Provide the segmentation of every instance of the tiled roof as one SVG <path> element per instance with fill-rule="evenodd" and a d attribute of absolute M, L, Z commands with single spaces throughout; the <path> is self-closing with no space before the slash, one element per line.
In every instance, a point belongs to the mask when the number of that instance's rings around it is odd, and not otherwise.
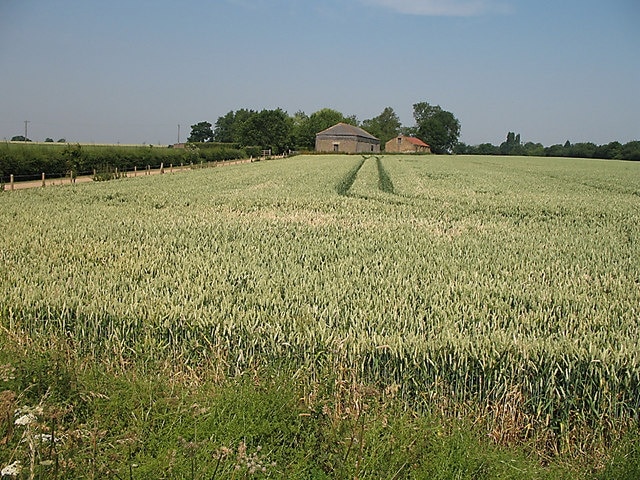
<path fill-rule="evenodd" d="M 344 123 L 339 123 L 318 133 L 317 135 L 345 136 L 356 136 L 376 140 L 380 140 L 364 130 L 358 127 Z"/>
<path fill-rule="evenodd" d="M 418 138 L 412 137 L 402 136 L 403 139 L 405 139 L 412 144 L 416 146 L 423 147 L 428 147 L 430 146 Z"/>

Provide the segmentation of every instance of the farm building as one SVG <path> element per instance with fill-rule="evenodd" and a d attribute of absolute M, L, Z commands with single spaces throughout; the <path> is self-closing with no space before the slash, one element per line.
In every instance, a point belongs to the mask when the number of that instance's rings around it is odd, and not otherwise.
<path fill-rule="evenodd" d="M 401 135 L 388 141 L 385 145 L 385 152 L 411 153 L 431 153 L 430 146 L 418 138 Z"/>
<path fill-rule="evenodd" d="M 316 134 L 316 142 L 315 149 L 319 152 L 353 153 L 380 152 L 380 140 L 362 129 L 358 127 L 344 123 L 339 123 L 331 127 Z"/>

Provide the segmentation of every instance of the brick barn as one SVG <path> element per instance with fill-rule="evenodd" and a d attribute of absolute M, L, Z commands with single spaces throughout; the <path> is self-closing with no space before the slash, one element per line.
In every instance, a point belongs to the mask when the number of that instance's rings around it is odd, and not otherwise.
<path fill-rule="evenodd" d="M 385 144 L 385 152 L 410 153 L 431 153 L 430 146 L 418 138 L 400 135 L 390 140 Z"/>
<path fill-rule="evenodd" d="M 358 127 L 344 123 L 339 123 L 331 127 L 316 134 L 315 150 L 319 152 L 352 153 L 376 153 L 380 152 L 380 140 L 362 129 Z"/>

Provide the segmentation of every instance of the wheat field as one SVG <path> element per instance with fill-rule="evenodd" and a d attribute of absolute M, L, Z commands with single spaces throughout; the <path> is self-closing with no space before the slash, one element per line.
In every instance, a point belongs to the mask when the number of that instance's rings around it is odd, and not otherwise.
<path fill-rule="evenodd" d="M 85 358 L 114 364 L 168 362 L 179 368 L 215 368 L 221 375 L 234 376 L 261 365 L 279 365 L 311 384 L 333 372 L 346 371 L 359 382 L 393 390 L 408 403 L 452 415 L 473 415 L 484 418 L 495 437 L 553 438 L 562 443 L 597 441 L 639 417 L 640 397 L 640 163 L 549 158 L 390 156 L 303 156 L 218 169 L 0 194 L 0 261 L 0 322 L 8 332 L 42 338 L 66 338 Z"/>

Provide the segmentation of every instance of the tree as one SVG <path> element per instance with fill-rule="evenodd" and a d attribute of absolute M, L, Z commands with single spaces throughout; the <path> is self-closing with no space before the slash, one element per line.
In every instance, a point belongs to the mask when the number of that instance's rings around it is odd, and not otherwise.
<path fill-rule="evenodd" d="M 460 123 L 451 112 L 445 111 L 439 105 L 433 106 L 426 102 L 421 102 L 413 105 L 414 113 L 413 113 L 416 124 L 413 133 L 431 146 L 431 150 L 435 153 L 450 153 L 453 149 L 457 142 L 460 134 Z"/>
<path fill-rule="evenodd" d="M 235 143 L 242 146 L 255 146 L 281 153 L 292 146 L 292 137 L 293 121 L 286 112 L 279 108 L 275 110 L 264 110 L 257 112 L 252 110 L 242 109 L 235 112 L 231 111 L 217 119 L 213 136 L 214 140 L 220 142 Z"/>
<path fill-rule="evenodd" d="M 264 149 L 270 149 L 275 153 L 281 153 L 288 149 L 291 143 L 291 135 L 293 122 L 286 112 L 279 108 L 275 110 L 263 110 L 258 113 L 254 113 L 239 125 L 238 134 L 241 136 L 241 145 L 259 146 Z"/>
<path fill-rule="evenodd" d="M 550 157 L 562 157 L 564 153 L 564 151 L 566 147 L 560 144 L 555 144 L 544 148 L 544 152 L 545 156 Z"/>
<path fill-rule="evenodd" d="M 306 120 L 301 116 L 299 125 L 296 130 L 296 142 L 298 147 L 311 150 L 315 148 L 315 138 L 316 134 L 340 122 L 346 123 L 357 126 L 357 120 L 355 116 L 345 117 L 341 112 L 328 108 L 324 108 L 312 114 Z"/>
<path fill-rule="evenodd" d="M 620 149 L 616 156 L 617 159 L 632 160 L 640 160 L 640 141 L 632 141 L 623 145 Z"/>
<path fill-rule="evenodd" d="M 381 114 L 374 118 L 363 121 L 361 127 L 381 140 L 381 145 L 385 146 L 386 142 L 397 136 L 399 134 L 401 127 L 400 119 L 391 107 L 386 107 Z"/>
<path fill-rule="evenodd" d="M 205 121 L 203 121 L 191 126 L 191 133 L 187 141 L 193 143 L 203 142 L 207 142 L 212 141 L 213 137 L 212 124 Z"/>
<path fill-rule="evenodd" d="M 52 138 L 48 137 L 45 139 L 45 143 L 52 143 L 55 141 Z"/>
<path fill-rule="evenodd" d="M 476 153 L 480 155 L 495 155 L 499 154 L 499 147 L 487 142 L 488 143 L 483 143 L 477 146 Z"/>
<path fill-rule="evenodd" d="M 508 132 L 506 141 L 500 145 L 499 150 L 501 155 L 524 155 L 524 149 L 521 143 L 520 134 L 516 134 L 513 132 Z"/>
<path fill-rule="evenodd" d="M 457 155 L 472 154 L 476 153 L 475 152 L 475 147 L 465 144 L 467 143 L 461 142 L 457 142 L 453 150 L 453 153 Z"/>
<path fill-rule="evenodd" d="M 82 166 L 83 159 L 83 155 L 82 148 L 80 144 L 74 145 L 67 145 L 62 152 L 62 156 L 64 157 L 65 161 L 65 166 L 67 170 L 70 174 L 72 178 L 78 173 Z"/>
<path fill-rule="evenodd" d="M 622 145 L 619 141 L 615 141 L 609 143 L 605 145 L 601 145 L 597 148 L 593 154 L 594 158 L 609 159 L 615 159 L 622 149 Z"/>
<path fill-rule="evenodd" d="M 597 145 L 591 142 L 581 142 L 571 145 L 570 149 L 564 154 L 567 156 L 577 158 L 592 158 L 597 148 Z"/>
<path fill-rule="evenodd" d="M 215 124 L 213 138 L 215 142 L 233 143 L 233 128 L 235 120 L 235 115 L 234 111 L 229 111 L 226 115 L 219 117 Z"/>
<path fill-rule="evenodd" d="M 522 147 L 524 151 L 523 154 L 529 156 L 544 156 L 545 152 L 544 146 L 540 143 L 527 142 Z"/>
<path fill-rule="evenodd" d="M 303 111 L 300 110 L 295 113 L 291 119 L 292 121 L 292 130 L 291 134 L 292 138 L 292 145 L 296 147 L 301 145 L 300 139 L 303 138 L 303 130 L 308 122 L 309 116 Z"/>
<path fill-rule="evenodd" d="M 22 135 L 17 135 L 19 136 L 13 136 L 11 139 L 11 141 L 22 142 L 31 142 L 31 140 Z"/>

